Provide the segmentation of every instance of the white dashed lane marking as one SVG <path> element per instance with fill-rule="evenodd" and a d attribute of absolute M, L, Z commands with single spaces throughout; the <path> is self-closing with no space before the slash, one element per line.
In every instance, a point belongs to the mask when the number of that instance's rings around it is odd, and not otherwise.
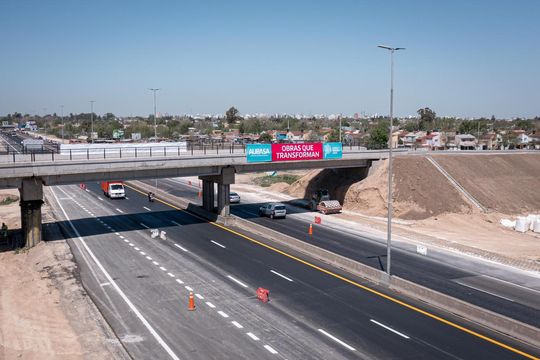
<path fill-rule="evenodd" d="M 244 328 L 243 327 L 242 325 L 235 321 L 230 322 L 236 327 L 240 329 Z"/>
<path fill-rule="evenodd" d="M 212 243 L 222 248 L 226 248 L 227 247 L 213 240 L 211 240 Z"/>
<path fill-rule="evenodd" d="M 190 291 L 194 291 L 192 290 L 194 289 L 189 286 L 185 286 L 186 290 Z"/>
<path fill-rule="evenodd" d="M 175 221 L 172 221 L 170 222 L 177 226 L 182 226 L 182 225 Z"/>
<path fill-rule="evenodd" d="M 355 348 L 347 344 L 341 340 L 334 336 L 322 329 L 318 329 L 318 331 L 346 348 L 352 351 L 355 351 Z"/>
<path fill-rule="evenodd" d="M 377 321 L 372 319 L 370 319 L 370 322 L 374 323 L 386 329 L 387 330 L 392 332 L 406 339 L 409 339 L 410 337 L 404 334 L 393 329 L 392 328 Z"/>
<path fill-rule="evenodd" d="M 260 340 L 257 336 L 250 332 L 246 333 L 246 335 L 247 335 L 251 338 L 256 341 L 259 341 Z"/>
<path fill-rule="evenodd" d="M 248 288 L 248 285 L 247 285 L 235 278 L 229 275 L 227 275 L 228 278 L 233 281 L 245 288 Z"/>
<path fill-rule="evenodd" d="M 206 302 L 207 305 L 211 308 L 215 308 L 215 305 L 214 304 L 210 302 Z"/>
<path fill-rule="evenodd" d="M 174 242 L 174 246 L 175 246 L 185 252 L 188 252 L 188 250 L 181 246 L 175 243 Z"/>
<path fill-rule="evenodd" d="M 271 353 L 275 355 L 276 354 L 278 354 L 278 352 L 269 345 L 264 345 L 264 348 L 270 352 Z"/>
<path fill-rule="evenodd" d="M 282 278 L 287 280 L 291 282 L 293 282 L 293 280 L 273 270 L 270 270 L 270 272 L 278 276 L 282 277 Z"/>
<path fill-rule="evenodd" d="M 116 208 L 116 212 L 117 211 L 121 213 L 125 213 L 120 209 Z"/>
<path fill-rule="evenodd" d="M 225 318 L 228 318 L 229 316 L 229 315 L 222 311 L 218 311 L 218 314 Z"/>
<path fill-rule="evenodd" d="M 151 209 L 147 207 L 143 207 L 145 210 L 150 211 L 151 211 Z"/>
<path fill-rule="evenodd" d="M 204 297 L 200 294 L 196 293 L 198 294 L 195 294 L 196 297 L 201 300 L 204 300 Z"/>
<path fill-rule="evenodd" d="M 139 224 L 147 229 L 151 228 L 150 227 L 144 224 L 145 223 L 141 223 Z"/>

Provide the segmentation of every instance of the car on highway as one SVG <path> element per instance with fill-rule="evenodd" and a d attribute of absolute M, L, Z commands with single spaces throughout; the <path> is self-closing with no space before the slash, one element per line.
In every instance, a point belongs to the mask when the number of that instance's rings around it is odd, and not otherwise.
<path fill-rule="evenodd" d="M 229 197 L 229 201 L 231 204 L 234 203 L 240 203 L 240 199 L 241 199 L 239 194 L 235 192 L 230 192 Z"/>
<path fill-rule="evenodd" d="M 268 216 L 273 219 L 276 218 L 280 217 L 282 218 L 286 218 L 286 207 L 284 204 L 280 203 L 271 203 L 266 205 L 259 208 L 259 216 Z"/>

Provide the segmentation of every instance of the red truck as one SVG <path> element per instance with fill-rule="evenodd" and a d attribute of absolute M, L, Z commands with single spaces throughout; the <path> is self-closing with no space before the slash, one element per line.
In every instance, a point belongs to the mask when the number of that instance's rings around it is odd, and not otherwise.
<path fill-rule="evenodd" d="M 101 182 L 101 188 L 103 191 L 105 196 L 106 196 L 112 199 L 115 198 L 125 198 L 125 189 L 122 181 L 107 181 L 105 182 Z"/>

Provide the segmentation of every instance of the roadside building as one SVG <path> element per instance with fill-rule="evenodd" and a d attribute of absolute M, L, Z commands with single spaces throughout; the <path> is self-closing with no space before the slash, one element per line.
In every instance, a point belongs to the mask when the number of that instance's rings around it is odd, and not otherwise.
<path fill-rule="evenodd" d="M 475 150 L 477 145 L 477 140 L 473 135 L 467 134 L 458 134 L 460 135 L 456 135 L 454 140 L 456 148 L 459 150 Z"/>

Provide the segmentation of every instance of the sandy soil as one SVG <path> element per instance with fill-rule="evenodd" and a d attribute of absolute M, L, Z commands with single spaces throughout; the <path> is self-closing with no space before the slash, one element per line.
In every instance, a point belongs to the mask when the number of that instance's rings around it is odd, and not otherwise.
<path fill-rule="evenodd" d="M 528 262 L 537 266 L 540 261 L 540 234 L 529 232 L 522 234 L 501 226 L 499 220 L 521 213 L 540 213 L 540 154 L 510 154 L 512 155 L 454 156 L 439 156 L 435 159 L 475 197 L 484 205 L 495 210 L 485 215 L 473 208 L 436 168 L 423 157 L 396 157 L 394 164 L 394 216 L 405 221 L 395 225 L 395 233 L 404 237 L 476 254 L 490 258 L 492 254 Z M 313 170 L 287 188 L 281 187 L 273 191 L 304 199 L 310 188 L 328 188 L 333 197 L 339 200 L 342 195 L 345 213 L 333 216 L 358 222 L 382 231 L 386 229 L 388 172 L 387 162 L 383 161 L 367 178 L 353 183 L 347 180 L 345 189 L 340 176 L 324 170 Z"/>
<path fill-rule="evenodd" d="M 0 205 L 0 226 L 2 221 L 7 225 L 9 229 L 17 229 L 21 227 L 20 220 L 20 210 L 19 201 L 16 201 L 8 205 Z M 0 202 L 7 197 L 14 197 L 19 198 L 19 191 L 16 189 L 5 189 L 0 191 Z"/>
<path fill-rule="evenodd" d="M 540 153 L 536 154 L 513 154 L 478 156 L 463 155 L 445 156 L 434 156 L 435 160 L 472 195 L 483 205 L 489 209 L 506 214 L 526 214 L 530 212 L 540 211 Z"/>
<path fill-rule="evenodd" d="M 77 268 L 68 245 L 65 241 L 41 242 L 31 250 L 8 251 L 0 253 L 0 359 L 26 359 L 31 360 L 56 359 L 128 359 L 124 349 L 87 294 L 77 278 Z M 3 221 L 7 221 L 11 229 L 20 227 L 20 212 L 18 202 L 7 206 L 0 206 L 0 215 Z M 48 207 L 43 205 L 44 222 L 51 218 Z M 49 231 L 58 231 L 57 226 L 48 226 Z"/>

